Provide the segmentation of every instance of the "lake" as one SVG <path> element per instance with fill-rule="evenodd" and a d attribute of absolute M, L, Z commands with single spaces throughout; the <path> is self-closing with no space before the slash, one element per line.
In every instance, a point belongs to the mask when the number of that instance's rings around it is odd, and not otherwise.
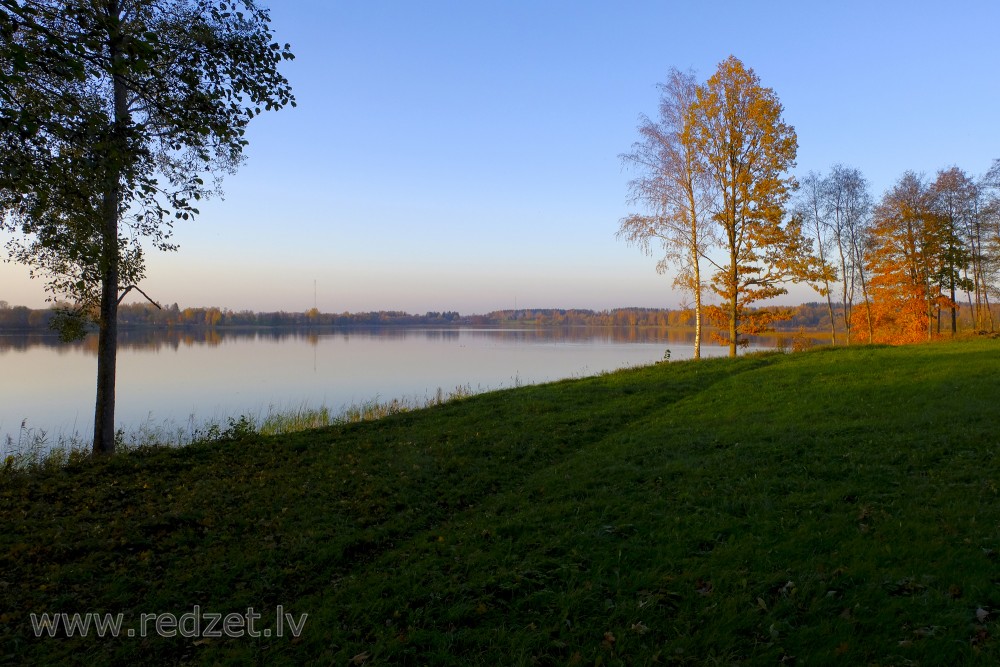
<path fill-rule="evenodd" d="M 459 387 L 474 392 L 597 374 L 606 371 L 660 361 L 669 347 L 672 361 L 693 356 L 693 332 L 684 330 L 593 327 L 518 329 L 392 327 L 367 329 L 289 330 L 209 330 L 205 331 L 121 330 L 118 360 L 116 423 L 127 431 L 142 425 L 190 430 L 207 422 L 225 423 L 228 418 L 246 414 L 259 418 L 271 412 L 326 407 L 335 413 L 366 402 L 399 399 L 421 403 L 441 391 L 446 395 Z M 96 369 L 96 336 L 65 345 L 53 335 L 0 335 L 0 368 L 5 379 L 0 390 L 0 438 L 17 442 L 23 426 L 53 436 L 79 434 L 88 441 L 92 432 Z M 723 356 L 728 348 L 706 344 L 703 356 Z M 756 347 L 775 347 L 775 338 L 755 340 Z"/>

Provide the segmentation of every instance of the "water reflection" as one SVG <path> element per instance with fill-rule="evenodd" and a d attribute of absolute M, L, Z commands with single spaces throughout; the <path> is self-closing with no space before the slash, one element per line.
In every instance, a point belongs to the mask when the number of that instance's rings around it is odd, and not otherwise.
<path fill-rule="evenodd" d="M 431 341 L 457 341 L 463 338 L 488 339 L 503 343 L 531 342 L 596 344 L 659 344 L 693 346 L 693 330 L 681 328 L 621 327 L 480 328 L 365 327 L 343 328 L 331 327 L 306 329 L 294 328 L 198 329 L 124 329 L 119 331 L 119 349 L 142 351 L 175 350 L 182 347 L 204 346 L 215 347 L 235 342 L 260 341 L 274 342 L 295 341 L 315 346 L 324 338 L 391 341 L 423 339 Z M 97 335 L 90 335 L 81 341 L 63 344 L 54 333 L 33 333 L 0 333 L 0 352 L 28 350 L 33 347 L 43 347 L 66 351 L 72 350 L 97 355 Z M 785 332 L 751 338 L 751 348 L 783 347 L 797 334 Z M 706 336 L 702 347 L 709 349 L 716 347 Z"/>
<path fill-rule="evenodd" d="M 370 400 L 415 399 L 434 396 L 439 388 L 446 393 L 460 386 L 473 392 L 592 375 L 608 370 L 660 361 L 669 347 L 673 361 L 692 357 L 693 332 L 681 329 L 620 327 L 484 328 L 443 328 L 375 327 L 371 328 L 286 329 L 276 328 L 185 330 L 128 329 L 120 332 L 117 387 L 117 423 L 126 430 L 142 423 L 189 423 L 235 416 L 324 406 L 335 412 Z M 55 335 L 26 334 L 0 335 L 0 366 L 6 381 L 0 385 L 0 437 L 16 434 L 22 421 L 51 433 L 86 433 L 93 418 L 96 365 L 96 337 L 65 345 Z M 703 356 L 724 356 L 728 349 L 709 344 L 703 348 Z M 778 336 L 754 341 L 757 347 L 776 347 Z"/>

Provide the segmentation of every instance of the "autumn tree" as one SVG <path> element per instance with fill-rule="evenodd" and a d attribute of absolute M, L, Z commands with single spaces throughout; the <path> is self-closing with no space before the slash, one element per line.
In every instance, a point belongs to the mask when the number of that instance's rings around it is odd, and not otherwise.
<path fill-rule="evenodd" d="M 10 245 L 13 257 L 32 266 L 33 275 L 45 277 L 50 293 L 70 298 L 77 306 L 61 318 L 63 334 L 81 335 L 86 318 L 99 324 L 94 452 L 113 453 L 118 306 L 125 293 L 137 288 L 145 273 L 142 240 L 169 251 L 171 222 L 198 215 L 197 202 L 212 192 L 222 174 L 234 171 L 243 159 L 246 125 L 259 113 L 294 103 L 288 81 L 277 71 L 281 61 L 292 58 L 288 45 L 274 44 L 268 11 L 252 0 L 0 0 L 0 151 L 0 226 L 21 235 Z"/>
<path fill-rule="evenodd" d="M 629 182 L 630 202 L 642 206 L 646 212 L 633 214 L 621 219 L 618 236 L 652 254 L 654 243 L 664 250 L 664 256 L 656 266 L 660 274 L 675 266 L 677 270 L 674 286 L 693 296 L 695 323 L 694 359 L 700 358 L 703 322 L 701 262 L 711 242 L 711 230 L 707 228 L 706 210 L 710 202 L 709 187 L 691 132 L 692 112 L 697 99 L 697 84 L 693 74 L 672 68 L 660 89 L 659 115 L 656 121 L 641 115 L 639 127 L 640 140 L 634 143 L 630 152 L 620 156 L 625 165 L 638 171 L 639 175 Z"/>
<path fill-rule="evenodd" d="M 794 166 L 797 148 L 795 131 L 781 118 L 782 106 L 773 90 L 762 86 L 757 74 L 731 55 L 704 85 L 697 89 L 697 101 L 693 109 L 692 130 L 694 144 L 713 189 L 712 219 L 717 226 L 725 258 L 712 262 L 716 268 L 711 284 L 712 289 L 724 302 L 708 310 L 710 319 L 729 333 L 719 340 L 729 346 L 729 356 L 735 356 L 738 347 L 747 345 L 746 337 L 767 330 L 779 314 L 770 309 L 748 310 L 748 304 L 787 293 L 785 282 L 807 278 L 812 265 L 809 244 L 801 234 L 801 219 L 784 223 L 784 207 L 795 185 L 794 178 L 787 173 Z"/>
<path fill-rule="evenodd" d="M 933 209 L 931 192 L 922 179 L 912 172 L 906 172 L 875 208 L 872 232 L 872 243 L 868 257 L 868 268 L 871 273 L 872 307 L 876 342 L 909 343 L 932 337 L 935 318 L 942 303 L 939 278 L 942 271 L 942 251 L 946 244 L 939 218 Z"/>

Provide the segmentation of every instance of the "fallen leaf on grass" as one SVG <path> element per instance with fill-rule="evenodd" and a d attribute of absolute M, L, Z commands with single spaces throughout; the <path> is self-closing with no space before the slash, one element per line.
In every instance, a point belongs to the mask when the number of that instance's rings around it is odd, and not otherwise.
<path fill-rule="evenodd" d="M 941 626 L 926 626 L 913 630 L 913 634 L 918 637 L 933 637 L 941 630 Z"/>
<path fill-rule="evenodd" d="M 640 635 L 647 633 L 649 629 L 642 621 L 632 624 L 631 629 Z"/>

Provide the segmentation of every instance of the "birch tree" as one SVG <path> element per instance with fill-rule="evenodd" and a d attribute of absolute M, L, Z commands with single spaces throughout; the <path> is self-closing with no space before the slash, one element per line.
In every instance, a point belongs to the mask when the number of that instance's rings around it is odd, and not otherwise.
<path fill-rule="evenodd" d="M 620 156 L 624 165 L 639 172 L 629 183 L 629 201 L 645 209 L 644 213 L 631 214 L 621 220 L 617 236 L 640 247 L 648 254 L 652 254 L 654 244 L 658 244 L 665 253 L 657 265 L 658 272 L 663 273 L 672 268 L 677 270 L 674 286 L 693 296 L 695 320 L 694 359 L 701 358 L 703 315 L 701 261 L 711 243 L 711 231 L 706 224 L 705 212 L 710 203 L 709 186 L 695 146 L 691 129 L 692 113 L 697 97 L 697 84 L 693 74 L 672 68 L 660 89 L 659 115 L 656 121 L 641 115 L 639 127 L 640 140 L 634 143 L 631 151 Z"/>
<path fill-rule="evenodd" d="M 834 243 L 837 237 L 828 220 L 826 194 L 828 187 L 828 181 L 815 172 L 811 172 L 802 180 L 799 200 L 796 209 L 814 242 L 821 271 L 819 284 L 814 287 L 826 300 L 831 332 L 831 343 L 837 346 L 836 320 L 832 300 L 831 282 L 836 281 L 836 273 L 833 269 L 828 258 L 834 247 Z M 835 247 L 840 248 L 839 241 Z"/>
<path fill-rule="evenodd" d="M 872 200 L 866 180 L 858 169 L 839 165 L 834 166 L 825 181 L 824 195 L 825 207 L 828 212 L 828 219 L 836 245 L 836 253 L 840 271 L 840 291 L 846 343 L 851 344 L 855 318 L 854 304 L 860 290 L 869 342 L 873 335 L 871 312 L 871 301 L 868 287 L 869 279 L 864 260 L 870 235 Z"/>

